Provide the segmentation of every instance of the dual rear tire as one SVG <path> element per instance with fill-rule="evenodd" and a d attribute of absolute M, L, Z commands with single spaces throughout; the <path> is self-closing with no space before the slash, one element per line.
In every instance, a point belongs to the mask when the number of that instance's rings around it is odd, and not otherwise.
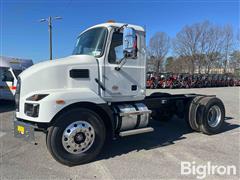
<path fill-rule="evenodd" d="M 188 110 L 185 118 L 190 127 L 195 131 L 202 132 L 205 134 L 216 134 L 220 132 L 224 124 L 225 112 L 225 108 L 223 102 L 219 99 L 215 97 L 196 96 L 193 100 L 189 102 Z"/>

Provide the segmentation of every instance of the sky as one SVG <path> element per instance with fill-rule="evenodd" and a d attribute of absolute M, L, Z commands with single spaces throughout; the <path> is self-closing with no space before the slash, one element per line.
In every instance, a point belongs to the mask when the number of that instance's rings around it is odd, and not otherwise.
<path fill-rule="evenodd" d="M 49 44 L 47 23 L 40 23 L 39 20 L 50 16 L 60 16 L 64 19 L 53 21 L 53 58 L 59 58 L 71 55 L 76 39 L 80 32 L 89 27 L 96 24 L 103 23 L 109 20 L 113 20 L 120 22 L 145 26 L 147 31 L 147 43 L 154 34 L 159 31 L 166 32 L 172 39 L 185 25 L 189 25 L 207 20 L 215 24 L 222 25 L 231 25 L 236 33 L 240 28 L 240 0 L 234 0 L 171 0 L 127 0 L 118 1 L 110 0 L 50 0 L 0 0 L 0 42 L 0 52 L 2 56 L 9 56 L 11 57 L 33 59 L 34 63 L 49 59 Z"/>

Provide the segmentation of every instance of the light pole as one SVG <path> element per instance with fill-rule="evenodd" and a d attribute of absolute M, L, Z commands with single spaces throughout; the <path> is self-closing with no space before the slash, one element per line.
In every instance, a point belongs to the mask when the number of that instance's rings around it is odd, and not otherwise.
<path fill-rule="evenodd" d="M 48 22 L 49 36 L 49 46 L 50 60 L 52 60 L 52 20 L 59 20 L 63 18 L 58 16 L 53 17 L 49 16 L 48 18 L 42 19 L 41 18 L 40 22 Z"/>

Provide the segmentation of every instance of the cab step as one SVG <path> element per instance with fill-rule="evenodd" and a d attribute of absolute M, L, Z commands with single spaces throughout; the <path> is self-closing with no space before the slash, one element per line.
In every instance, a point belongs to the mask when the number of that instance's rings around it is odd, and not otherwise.
<path fill-rule="evenodd" d="M 145 128 L 136 129 L 132 130 L 124 131 L 119 133 L 119 136 L 123 137 L 133 135 L 139 134 L 146 133 L 154 131 L 155 130 L 151 127 L 147 127 Z"/>

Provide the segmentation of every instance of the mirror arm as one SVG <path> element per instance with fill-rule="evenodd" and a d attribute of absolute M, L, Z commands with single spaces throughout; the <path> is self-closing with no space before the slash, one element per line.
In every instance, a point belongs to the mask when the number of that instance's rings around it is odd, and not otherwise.
<path fill-rule="evenodd" d="M 121 31 L 123 28 L 128 26 L 128 24 L 123 24 L 122 26 L 117 28 L 116 31 Z"/>
<path fill-rule="evenodd" d="M 119 66 L 115 67 L 116 72 L 117 71 L 120 71 L 123 66 L 127 61 L 126 57 L 124 57 L 120 60 L 121 64 L 120 62 Z"/>

